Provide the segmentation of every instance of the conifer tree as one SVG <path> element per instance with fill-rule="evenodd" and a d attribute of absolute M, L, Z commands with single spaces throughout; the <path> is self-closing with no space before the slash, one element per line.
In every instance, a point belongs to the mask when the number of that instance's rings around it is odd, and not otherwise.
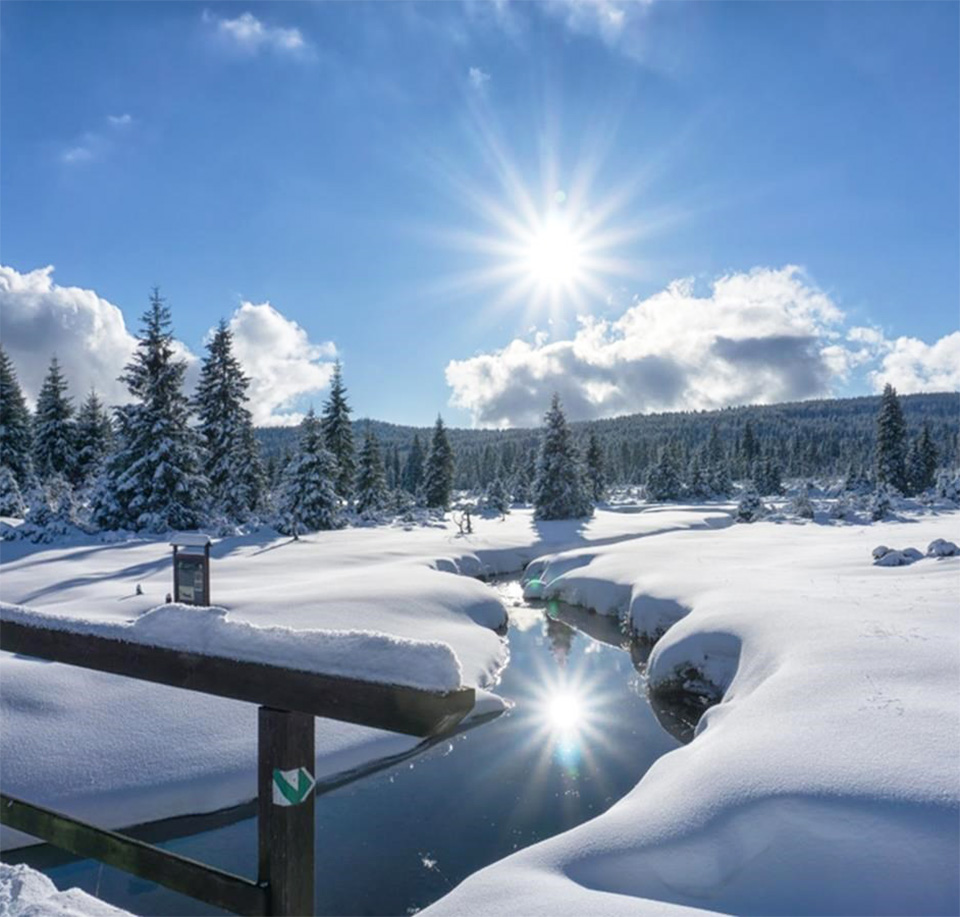
<path fill-rule="evenodd" d="M 95 391 L 91 391 L 77 412 L 76 425 L 76 452 L 75 481 L 82 486 L 91 483 L 99 473 L 113 445 L 113 428 L 108 414 Z"/>
<path fill-rule="evenodd" d="M 350 419 L 351 410 L 346 397 L 346 389 L 343 383 L 341 365 L 339 359 L 335 364 L 331 384 L 330 394 L 324 405 L 321 422 L 326 449 L 333 455 L 337 465 L 335 484 L 336 491 L 341 498 L 348 500 L 352 497 L 356 470 L 356 460 L 352 426 Z"/>
<path fill-rule="evenodd" d="M 0 465 L 8 467 L 22 490 L 27 484 L 32 468 L 31 454 L 32 448 L 31 417 L 12 363 L 4 350 L 0 346 Z"/>
<path fill-rule="evenodd" d="M 67 392 L 67 383 L 61 371 L 57 358 L 53 356 L 39 393 L 34 421 L 33 454 L 33 466 L 35 472 L 43 482 L 57 474 L 65 478 L 74 476 L 76 461 L 76 433 L 73 418 L 74 411 L 71 399 Z"/>
<path fill-rule="evenodd" d="M 686 494 L 692 498 L 699 499 L 709 496 L 711 490 L 707 476 L 703 468 L 703 463 L 700 450 L 695 450 L 692 455 L 687 471 Z"/>
<path fill-rule="evenodd" d="M 26 506 L 20 489 L 15 476 L 10 468 L 4 465 L 0 465 L 0 516 L 8 516 L 22 518 L 26 511 Z"/>
<path fill-rule="evenodd" d="M 545 424 L 537 464 L 537 474 L 534 486 L 534 497 L 535 518 L 544 520 L 578 518 L 592 515 L 593 509 L 581 464 L 580 456 L 573 441 L 558 394 L 554 393 L 549 410 L 545 414 Z"/>
<path fill-rule="evenodd" d="M 278 505 L 280 531 L 296 537 L 307 532 L 337 528 L 340 524 L 340 502 L 334 486 L 338 468 L 334 457 L 326 448 L 321 424 L 311 407 L 301 424 L 298 449 L 284 470 Z"/>
<path fill-rule="evenodd" d="M 439 414 L 434 429 L 424 471 L 424 496 L 427 507 L 447 509 L 449 505 L 453 487 L 454 469 L 454 456 L 442 418 Z"/>
<path fill-rule="evenodd" d="M 780 468 L 778 464 L 771 456 L 767 455 L 755 463 L 754 480 L 758 492 L 762 495 L 781 495 L 783 491 Z"/>
<path fill-rule="evenodd" d="M 105 474 L 98 482 L 93 503 L 93 519 L 103 527 L 121 527 L 158 532 L 199 527 L 203 520 L 206 497 L 206 480 L 200 469 L 198 437 L 190 423 L 189 401 L 183 390 L 186 362 L 175 357 L 169 308 L 155 287 L 143 318 L 137 349 L 120 377 L 136 400 L 134 404 L 122 406 L 117 413 L 119 447 L 108 462 Z"/>
<path fill-rule="evenodd" d="M 656 464 L 651 467 L 648 473 L 646 483 L 646 491 L 647 499 L 656 502 L 679 499 L 681 492 L 682 484 L 678 459 L 676 451 L 672 444 L 663 448 Z"/>
<path fill-rule="evenodd" d="M 502 478 L 497 474 L 488 486 L 484 498 L 484 504 L 495 511 L 503 517 L 510 512 L 510 494 Z"/>
<path fill-rule="evenodd" d="M 359 513 L 378 512 L 386 506 L 388 497 L 385 474 L 379 442 L 374 434 L 367 428 L 360 454 L 356 486 L 356 508 Z"/>
<path fill-rule="evenodd" d="M 898 396 L 893 386 L 887 382 L 882 395 L 881 404 L 877 417 L 875 478 L 877 483 L 889 485 L 902 493 L 909 489 L 906 474 L 906 426 Z"/>
<path fill-rule="evenodd" d="M 412 446 L 404 465 L 401 477 L 401 484 L 404 490 L 413 495 L 417 494 L 423 482 L 424 472 L 424 454 L 419 435 L 415 434 Z"/>
<path fill-rule="evenodd" d="M 207 352 L 202 365 L 195 400 L 204 450 L 211 505 L 215 512 L 230 519 L 243 521 L 260 507 L 266 489 L 265 474 L 253 428 L 252 416 L 247 407 L 249 382 L 233 352 L 233 336 L 226 322 L 222 319 L 206 347 Z"/>
<path fill-rule="evenodd" d="M 593 502 L 598 503 L 604 500 L 607 486 L 605 463 L 603 450 L 595 433 L 591 431 L 586 456 L 586 470 Z"/>
<path fill-rule="evenodd" d="M 924 423 L 921 433 L 912 441 L 906 460 L 906 468 L 909 492 L 913 494 L 921 494 L 935 484 L 938 461 L 938 451 L 931 435 L 929 423 Z"/>

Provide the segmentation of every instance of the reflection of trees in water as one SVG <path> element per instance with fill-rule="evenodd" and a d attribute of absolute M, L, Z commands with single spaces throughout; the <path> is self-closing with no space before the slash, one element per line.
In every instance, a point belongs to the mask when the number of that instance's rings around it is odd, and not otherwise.
<path fill-rule="evenodd" d="M 567 661 L 576 633 L 575 629 L 556 619 L 550 612 L 548 607 L 545 619 L 545 632 L 551 644 L 551 649 L 558 664 L 563 667 Z"/>

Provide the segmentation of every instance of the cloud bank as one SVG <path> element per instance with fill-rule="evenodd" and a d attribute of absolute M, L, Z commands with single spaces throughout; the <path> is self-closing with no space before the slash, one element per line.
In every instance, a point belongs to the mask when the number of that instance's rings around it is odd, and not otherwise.
<path fill-rule="evenodd" d="M 250 12 L 245 12 L 234 18 L 225 18 L 206 10 L 202 14 L 203 21 L 212 26 L 217 37 L 232 48 L 253 56 L 264 50 L 268 50 L 278 54 L 296 57 L 302 57 L 309 54 L 310 46 L 299 29 L 292 27 L 271 26 L 264 23 Z"/>
<path fill-rule="evenodd" d="M 877 329 L 853 328 L 843 335 L 844 312 L 795 265 L 779 269 L 759 268 L 718 278 L 707 293 L 698 295 L 691 280 L 674 281 L 664 290 L 629 307 L 619 319 L 611 321 L 580 317 L 580 327 L 570 340 L 514 340 L 500 350 L 450 362 L 445 370 L 453 405 L 469 411 L 476 427 L 536 426 L 553 391 L 559 392 L 572 419 L 590 419 L 631 413 L 676 410 L 708 410 L 736 404 L 777 402 L 830 396 L 859 368 L 879 364 L 868 376 L 877 391 L 888 379 L 904 392 L 960 388 L 960 332 L 929 346 L 907 337 L 890 342 Z"/>
<path fill-rule="evenodd" d="M 17 371 L 19 381 L 30 403 L 34 402 L 52 356 L 57 355 L 75 400 L 81 400 L 92 387 L 111 405 L 128 402 L 129 392 L 117 379 L 136 347 L 136 338 L 127 328 L 122 310 L 91 290 L 55 284 L 52 265 L 25 273 L 0 265 L 0 338 Z M 312 344 L 306 331 L 268 303 L 257 305 L 244 302 L 229 319 L 238 358 L 251 381 L 249 405 L 257 425 L 297 424 L 303 415 L 295 410 L 298 400 L 327 388 L 337 348 L 331 343 Z M 199 370 L 199 358 L 179 340 L 175 345 L 179 356 L 188 362 L 187 389 L 192 392 Z"/>

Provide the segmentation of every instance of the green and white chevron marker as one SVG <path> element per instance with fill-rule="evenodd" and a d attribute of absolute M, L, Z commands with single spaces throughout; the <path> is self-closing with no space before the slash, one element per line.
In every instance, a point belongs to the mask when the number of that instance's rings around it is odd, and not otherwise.
<path fill-rule="evenodd" d="M 305 766 L 292 770 L 273 769 L 272 803 L 281 806 L 295 806 L 305 801 L 315 786 L 315 780 Z"/>

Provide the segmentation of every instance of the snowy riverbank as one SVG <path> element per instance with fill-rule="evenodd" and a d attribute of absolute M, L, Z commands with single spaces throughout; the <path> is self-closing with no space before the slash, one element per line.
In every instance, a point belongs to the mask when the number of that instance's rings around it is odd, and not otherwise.
<path fill-rule="evenodd" d="M 504 622 L 504 609 L 490 589 L 472 576 L 521 570 L 526 562 L 546 551 L 590 543 L 599 544 L 683 527 L 728 524 L 729 514 L 723 507 L 656 508 L 640 513 L 601 512 L 590 522 L 533 523 L 528 511 L 516 511 L 505 520 L 477 518 L 474 536 L 459 536 L 454 525 L 360 528 L 309 535 L 296 542 L 267 533 L 223 540 L 213 545 L 212 600 L 238 622 L 302 629 L 367 630 L 410 640 L 441 641 L 457 654 L 465 685 L 488 686 L 505 659 L 504 643 L 495 630 Z M 251 705 L 0 653 L 3 784 L 5 791 L 108 827 L 119 827 L 177 815 L 214 811 L 255 797 L 256 709 Z M 24 542 L 4 543 L 0 599 L 44 613 L 85 619 L 108 628 L 125 627 L 162 603 L 171 586 L 170 550 L 164 539 L 102 543 L 91 537 L 79 543 L 37 546 Z M 414 747 L 416 739 L 332 721 L 317 720 L 317 779 Z M 7 832 L 2 836 L 6 847 L 27 840 Z"/>
<path fill-rule="evenodd" d="M 960 557 L 926 557 L 902 568 L 874 566 L 871 551 L 877 544 L 924 549 L 937 537 L 957 541 L 960 516 L 946 513 L 892 523 L 860 526 L 762 522 L 718 532 L 672 532 L 639 541 L 583 548 L 546 557 L 531 568 L 536 592 L 628 617 L 637 632 L 659 637 L 648 664 L 652 684 L 701 674 L 725 691 L 723 702 L 706 713 L 691 744 L 660 758 L 633 792 L 600 818 L 482 870 L 428 911 L 433 915 L 678 913 L 687 909 L 748 914 L 954 914 L 960 909 L 958 828 L 960 824 L 960 623 Z"/>

